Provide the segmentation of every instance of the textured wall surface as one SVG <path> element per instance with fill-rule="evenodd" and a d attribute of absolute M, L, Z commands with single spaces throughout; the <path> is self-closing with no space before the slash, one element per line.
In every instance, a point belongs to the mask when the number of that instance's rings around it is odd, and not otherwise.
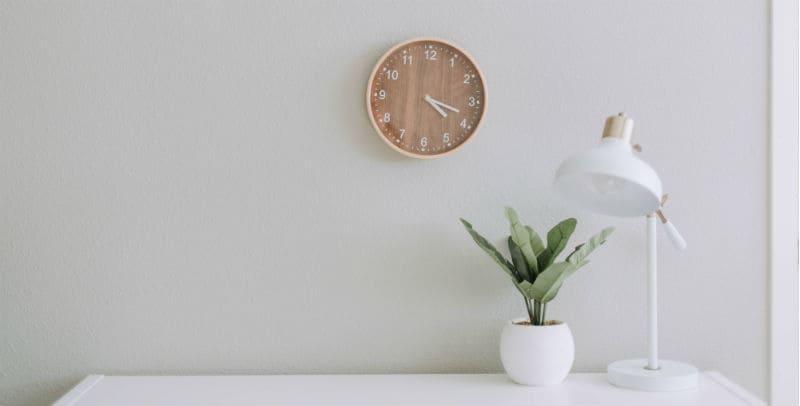
<path fill-rule="evenodd" d="M 638 121 L 636 136 L 672 198 L 667 210 L 690 244 L 682 255 L 661 241 L 662 355 L 720 371 L 761 396 L 767 385 L 766 227 L 767 153 L 767 2 L 754 1 L 590 1 L 558 2 L 401 1 L 191 2 L 1 2 L 0 15 L 0 405 L 47 405 L 87 374 L 499 372 L 498 341 L 502 322 L 525 312 L 514 288 L 460 228 L 457 217 L 469 218 L 482 233 L 498 240 L 507 232 L 501 207 L 513 204 L 525 220 L 541 229 L 568 215 L 580 218 L 576 239 L 584 239 L 604 225 L 615 225 L 618 231 L 585 269 L 573 277 L 550 307 L 550 316 L 569 322 L 577 344 L 575 371 L 601 371 L 609 361 L 645 354 L 644 220 L 602 217 L 573 209 L 552 195 L 551 178 L 560 158 L 596 143 L 606 115 L 624 110 Z M 363 104 L 367 77 L 378 57 L 391 45 L 414 36 L 440 36 L 461 45 L 472 54 L 486 75 L 489 97 L 485 122 L 473 142 L 446 158 L 427 161 L 408 159 L 389 149 L 371 129 Z"/>

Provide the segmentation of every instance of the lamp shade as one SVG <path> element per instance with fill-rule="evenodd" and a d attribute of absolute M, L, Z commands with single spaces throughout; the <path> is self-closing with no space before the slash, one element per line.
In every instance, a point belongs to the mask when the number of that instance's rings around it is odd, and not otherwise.
<path fill-rule="evenodd" d="M 570 156 L 560 165 L 556 173 L 555 188 L 558 193 L 588 210 L 607 215 L 622 217 L 642 216 L 657 210 L 661 205 L 662 187 L 660 179 L 655 171 L 646 163 L 636 156 L 629 141 L 632 128 L 632 120 L 626 118 L 620 115 L 625 125 L 619 124 L 619 135 L 604 135 L 599 146 Z M 605 132 L 609 132 L 609 124 L 607 120 Z"/>

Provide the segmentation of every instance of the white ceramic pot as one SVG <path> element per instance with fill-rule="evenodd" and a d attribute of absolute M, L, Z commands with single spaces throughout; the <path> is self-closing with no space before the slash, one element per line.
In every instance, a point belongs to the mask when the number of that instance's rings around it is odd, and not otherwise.
<path fill-rule="evenodd" d="M 528 319 L 517 319 L 509 322 L 504 326 L 501 336 L 500 349 L 502 363 L 506 372 L 511 379 L 518 384 L 536 386 L 547 386 L 561 383 L 566 377 L 570 371 L 574 360 L 574 343 L 572 334 L 567 324 L 560 322 L 554 325 L 538 326 L 513 324 Z"/>

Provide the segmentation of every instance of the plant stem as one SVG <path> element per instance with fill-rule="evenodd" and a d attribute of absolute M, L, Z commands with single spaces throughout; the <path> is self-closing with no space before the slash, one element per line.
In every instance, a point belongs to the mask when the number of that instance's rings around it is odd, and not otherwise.
<path fill-rule="evenodd" d="M 534 312 L 532 324 L 534 325 L 541 326 L 545 324 L 546 318 L 546 304 L 538 301 L 534 301 Z"/>
<path fill-rule="evenodd" d="M 531 304 L 530 300 L 527 298 L 523 297 L 525 301 L 528 314 L 530 321 L 531 325 L 535 323 L 535 317 Z"/>
<path fill-rule="evenodd" d="M 546 303 L 542 303 L 541 306 L 541 311 L 540 318 L 541 316 L 540 325 L 545 325 L 546 319 L 546 308 L 547 304 Z"/>

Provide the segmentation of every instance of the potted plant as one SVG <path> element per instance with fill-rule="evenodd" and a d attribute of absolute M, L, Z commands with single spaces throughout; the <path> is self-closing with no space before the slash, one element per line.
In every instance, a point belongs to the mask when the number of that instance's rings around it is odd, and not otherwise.
<path fill-rule="evenodd" d="M 564 249 L 577 224 L 577 219 L 571 218 L 561 221 L 547 233 L 546 246 L 534 229 L 521 223 L 516 212 L 508 206 L 504 212 L 510 224 L 511 233 L 507 240 L 511 260 L 506 259 L 504 255 L 474 229 L 468 221 L 459 219 L 474 240 L 510 277 L 514 285 L 524 298 L 528 317 L 512 320 L 504 326 L 501 336 L 501 361 L 509 377 L 519 384 L 539 386 L 558 384 L 568 375 L 574 359 L 574 344 L 571 331 L 566 323 L 546 319 L 547 304 L 554 299 L 566 278 L 589 262 L 587 258 L 592 251 L 604 242 L 614 229 L 605 228 L 586 242 L 577 246 L 561 263 L 555 260 Z"/>

